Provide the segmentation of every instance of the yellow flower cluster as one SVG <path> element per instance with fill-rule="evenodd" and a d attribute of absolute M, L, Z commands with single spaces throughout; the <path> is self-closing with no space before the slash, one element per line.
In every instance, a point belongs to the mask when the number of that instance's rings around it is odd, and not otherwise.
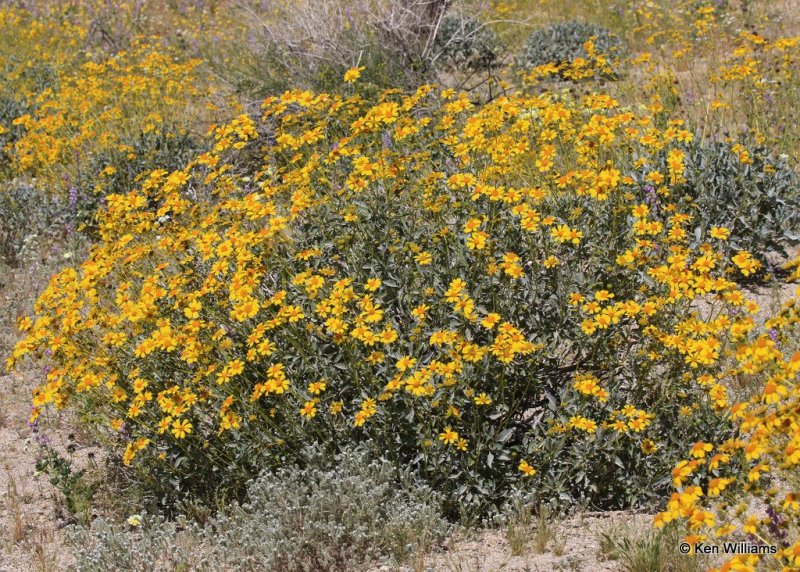
<path fill-rule="evenodd" d="M 693 245 L 688 233 L 692 213 L 682 212 L 671 188 L 683 182 L 685 129 L 624 107 L 610 95 L 506 95 L 476 109 L 465 95 L 427 85 L 408 95 L 387 90 L 378 101 L 293 90 L 264 100 L 259 116 L 239 115 L 209 132 L 209 149 L 177 171 L 154 170 L 130 193 L 109 195 L 99 218 L 99 242 L 80 265 L 57 274 L 39 300 L 8 365 L 30 356 L 47 359 L 53 367 L 34 397 L 34 418 L 48 406 L 93 408 L 130 463 L 140 455 L 144 464 L 182 455 L 207 456 L 209 463 L 226 463 L 243 434 L 259 444 L 239 459 L 336 435 L 382 438 L 409 457 L 449 467 L 499 461 L 491 470 L 534 476 L 549 470 L 525 448 L 531 410 L 543 411 L 548 431 L 575 443 L 610 430 L 633 451 L 649 455 L 666 448 L 659 431 L 668 430 L 679 408 L 650 388 L 665 371 L 697 371 L 696 379 L 669 380 L 689 425 L 698 411 L 723 417 L 730 400 L 720 369 L 731 340 L 746 334 L 756 308 L 747 304 L 732 277 L 752 274 L 755 258 L 742 250 L 730 262 L 720 244 Z M 736 354 L 748 374 L 759 373 L 778 351 L 766 341 Z M 97 73 L 113 82 L 143 71 L 120 56 Z M 147 67 L 171 75 L 191 74 L 192 66 L 155 57 Z M 782 379 L 774 379 L 762 403 L 771 407 L 786 397 Z M 684 483 L 704 460 L 698 456 L 679 469 L 675 483 Z M 698 300 L 714 305 L 713 318 L 703 318 L 691 309 Z M 697 420 L 693 440 L 710 440 L 711 425 Z M 514 467 L 508 452 L 529 456 Z M 718 227 L 712 239 L 724 245 L 724 229 Z M 29 133 L 41 132 L 32 116 Z"/>
<path fill-rule="evenodd" d="M 680 461 L 671 472 L 676 489 L 664 512 L 657 515 L 655 525 L 661 526 L 674 520 L 684 521 L 692 533 L 685 540 L 694 544 L 739 534 L 753 536 L 776 548 L 775 554 L 739 556 L 732 557 L 715 570 L 737 570 L 754 571 L 771 565 L 784 570 L 794 570 L 800 563 L 800 541 L 795 534 L 800 520 L 800 493 L 796 489 L 796 475 L 800 460 L 800 386 L 797 381 L 800 370 L 800 351 L 785 352 L 780 349 L 787 342 L 796 341 L 800 316 L 796 302 L 792 300 L 784 306 L 781 313 L 765 322 L 765 334 L 752 336 L 735 347 L 735 356 L 739 366 L 724 373 L 725 379 L 733 379 L 738 375 L 756 375 L 765 381 L 749 400 L 722 405 L 737 427 L 739 436 L 720 443 L 697 442 L 689 450 L 689 459 Z M 748 493 L 741 502 L 725 497 L 725 491 L 737 482 Z M 747 497 L 755 497 L 768 507 L 769 518 L 752 514 L 753 507 Z M 786 485 L 778 489 L 766 480 L 772 474 Z M 800 259 L 792 264 L 800 269 Z M 794 278 L 800 280 L 799 269 Z"/>

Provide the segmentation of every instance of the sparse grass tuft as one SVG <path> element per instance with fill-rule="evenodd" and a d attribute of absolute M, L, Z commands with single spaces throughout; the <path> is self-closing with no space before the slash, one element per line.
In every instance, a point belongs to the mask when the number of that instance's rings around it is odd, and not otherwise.
<path fill-rule="evenodd" d="M 667 526 L 657 531 L 645 524 L 639 527 L 629 524 L 621 525 L 617 522 L 607 524 L 605 528 L 597 532 L 597 539 L 600 545 L 600 557 L 605 560 L 617 560 L 623 572 L 700 572 L 703 568 L 699 557 L 681 555 L 678 548 L 682 540 L 681 530 L 676 526 Z"/>

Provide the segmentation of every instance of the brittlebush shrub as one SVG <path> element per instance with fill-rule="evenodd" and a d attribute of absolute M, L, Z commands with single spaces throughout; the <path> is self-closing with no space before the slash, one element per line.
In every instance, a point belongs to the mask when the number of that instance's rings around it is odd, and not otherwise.
<path fill-rule="evenodd" d="M 157 47 L 139 43 L 129 52 L 122 52 L 99 63 L 88 61 L 61 77 L 57 89 L 44 90 L 33 99 L 33 112 L 24 114 L 14 120 L 13 125 L 22 127 L 23 132 L 14 143 L 12 153 L 15 168 L 18 172 L 47 180 L 76 179 L 83 163 L 88 163 L 97 154 L 112 151 L 125 152 L 141 134 L 157 134 L 170 127 L 174 129 L 186 124 L 193 113 L 190 109 L 203 94 L 195 76 L 198 61 L 179 62 Z"/>
<path fill-rule="evenodd" d="M 158 168 L 177 169 L 199 152 L 200 139 L 195 133 L 205 131 L 213 111 L 210 98 L 216 93 L 200 71 L 200 60 L 183 58 L 179 50 L 162 45 L 154 38 L 134 38 L 127 49 L 110 53 L 93 51 L 86 29 L 69 21 L 70 12 L 61 13 L 55 8 L 36 14 L 23 9 L 0 7 L 0 27 L 9 32 L 0 39 L 0 66 L 4 79 L 0 94 L 0 174 L 5 179 L 36 180 L 35 186 L 60 200 L 73 200 L 75 194 L 80 197 L 78 223 L 92 222 L 93 214 L 104 194 L 129 192 L 140 174 Z"/>
<path fill-rule="evenodd" d="M 536 69 L 550 65 L 559 70 L 558 76 L 568 79 L 581 79 L 580 74 L 575 74 L 576 61 L 579 68 L 597 58 L 598 54 L 602 57 L 603 71 L 599 76 L 611 78 L 616 75 L 611 62 L 625 55 L 625 44 L 620 38 L 605 28 L 595 24 L 577 21 L 569 21 L 543 27 L 532 32 L 526 41 L 518 60 L 521 67 L 528 69 Z"/>
<path fill-rule="evenodd" d="M 694 143 L 686 147 L 686 180 L 681 187 L 685 200 L 692 201 L 696 214 L 695 221 L 697 233 L 705 237 L 713 226 L 723 226 L 731 230 L 730 247 L 757 253 L 765 263 L 764 254 L 772 251 L 787 255 L 786 247 L 800 243 L 800 182 L 785 158 L 771 156 L 765 148 L 719 143 Z"/>
<path fill-rule="evenodd" d="M 685 458 L 675 465 L 672 474 L 675 489 L 664 511 L 656 516 L 655 523 L 658 528 L 675 520 L 685 524 L 689 535 L 683 540 L 693 546 L 741 542 L 760 546 L 757 553 L 727 555 L 715 570 L 796 570 L 800 564 L 800 412 L 798 376 L 800 369 L 800 309 L 795 298 L 786 303 L 780 312 L 739 342 L 735 350 L 736 361 L 720 380 L 734 386 L 743 385 L 751 390 L 729 408 L 736 425 L 735 435 L 727 440 L 699 441 L 692 444 Z M 800 259 L 796 259 L 793 278 L 800 282 Z"/>
<path fill-rule="evenodd" d="M 692 213 L 679 210 L 672 189 L 684 183 L 684 129 L 659 130 L 651 117 L 623 109 L 608 95 L 596 94 L 577 100 L 551 95 L 501 97 L 478 109 L 465 96 L 424 86 L 411 96 L 388 91 L 379 103 L 297 91 L 265 100 L 260 118 L 243 115 L 215 130 L 212 148 L 176 172 L 154 171 L 135 192 L 109 196 L 99 222 L 99 241 L 85 261 L 54 276 L 31 318 L 19 323 L 25 333 L 8 365 L 31 355 L 50 364 L 46 380 L 34 393 L 34 418 L 50 407 L 74 409 L 129 473 L 165 502 L 243 492 L 246 480 L 296 460 L 305 444 L 318 444 L 332 455 L 344 444 L 367 442 L 392 462 L 409 467 L 444 495 L 446 513 L 470 519 L 496 512 L 511 489 L 527 490 L 544 503 L 612 508 L 652 504 L 671 487 L 670 471 L 690 442 L 727 438 L 731 430 L 728 389 L 716 378 L 734 338 L 750 329 L 758 305 L 747 301 L 731 278 L 755 272 L 759 264 L 746 250 L 722 255 L 730 229 L 714 228 L 702 244 L 693 240 Z M 654 194 L 637 176 L 646 166 L 665 181 Z"/>

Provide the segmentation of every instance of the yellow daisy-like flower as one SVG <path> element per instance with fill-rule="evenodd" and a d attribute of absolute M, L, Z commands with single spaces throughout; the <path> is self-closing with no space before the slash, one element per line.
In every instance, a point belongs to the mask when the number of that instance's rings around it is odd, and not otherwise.
<path fill-rule="evenodd" d="M 359 78 L 361 73 L 365 69 L 364 65 L 360 67 L 352 67 L 346 71 L 343 78 L 346 83 L 353 83 Z"/>
<path fill-rule="evenodd" d="M 300 410 L 300 414 L 307 419 L 311 419 L 316 416 L 317 411 L 316 406 L 318 399 L 313 399 L 306 402 Z"/>
<path fill-rule="evenodd" d="M 649 455 L 654 453 L 657 451 L 658 447 L 656 443 L 649 439 L 644 439 L 641 444 L 641 449 L 644 454 Z"/>
<path fill-rule="evenodd" d="M 432 256 L 428 251 L 423 251 L 415 256 L 415 260 L 419 265 L 424 266 L 429 265 L 432 260 Z"/>
<path fill-rule="evenodd" d="M 537 471 L 524 459 L 520 461 L 520 462 L 518 467 L 520 471 L 526 475 L 526 476 L 531 477 L 535 475 Z"/>
<path fill-rule="evenodd" d="M 178 439 L 182 439 L 192 432 L 192 424 L 187 420 L 176 419 L 172 424 L 172 428 L 171 433 Z"/>
<path fill-rule="evenodd" d="M 446 444 L 455 444 L 459 439 L 459 434 L 455 431 L 449 425 L 444 428 L 444 431 L 439 435 L 439 439 Z"/>
<path fill-rule="evenodd" d="M 494 313 L 490 313 L 481 321 L 481 325 L 488 329 L 492 329 L 501 319 L 501 315 Z"/>
<path fill-rule="evenodd" d="M 319 394 L 325 390 L 327 386 L 326 382 L 323 380 L 322 380 L 309 384 L 308 389 L 309 392 L 315 395 Z"/>
<path fill-rule="evenodd" d="M 713 227 L 710 231 L 710 237 L 721 240 L 727 240 L 730 235 L 730 230 L 724 227 Z"/>

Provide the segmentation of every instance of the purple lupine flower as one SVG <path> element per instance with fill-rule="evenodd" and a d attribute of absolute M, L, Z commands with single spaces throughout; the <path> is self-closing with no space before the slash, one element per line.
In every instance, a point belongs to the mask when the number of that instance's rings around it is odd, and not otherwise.
<path fill-rule="evenodd" d="M 68 202 L 69 208 L 72 221 L 67 226 L 68 233 L 70 234 L 74 233 L 75 229 L 74 223 L 77 219 L 79 198 L 78 195 L 78 189 L 73 185 L 69 187 Z"/>
<path fill-rule="evenodd" d="M 41 446 L 47 446 L 50 442 L 50 437 L 42 433 L 39 428 L 39 422 L 38 417 L 32 422 L 29 422 L 28 425 L 33 435 L 36 442 Z M 35 408 L 31 407 L 32 415 Z"/>
<path fill-rule="evenodd" d="M 390 134 L 388 130 L 387 130 L 382 133 L 381 138 L 382 143 L 383 147 L 392 150 L 394 150 L 393 142 Z"/>
<path fill-rule="evenodd" d="M 765 510 L 770 520 L 767 524 L 767 528 L 772 536 L 774 538 L 780 541 L 782 545 L 786 546 L 787 533 L 782 516 L 776 511 L 774 507 L 770 506 Z"/>
<path fill-rule="evenodd" d="M 660 203 L 658 195 L 654 186 L 648 184 L 645 186 L 645 190 L 646 194 L 645 201 L 656 213 Z"/>

